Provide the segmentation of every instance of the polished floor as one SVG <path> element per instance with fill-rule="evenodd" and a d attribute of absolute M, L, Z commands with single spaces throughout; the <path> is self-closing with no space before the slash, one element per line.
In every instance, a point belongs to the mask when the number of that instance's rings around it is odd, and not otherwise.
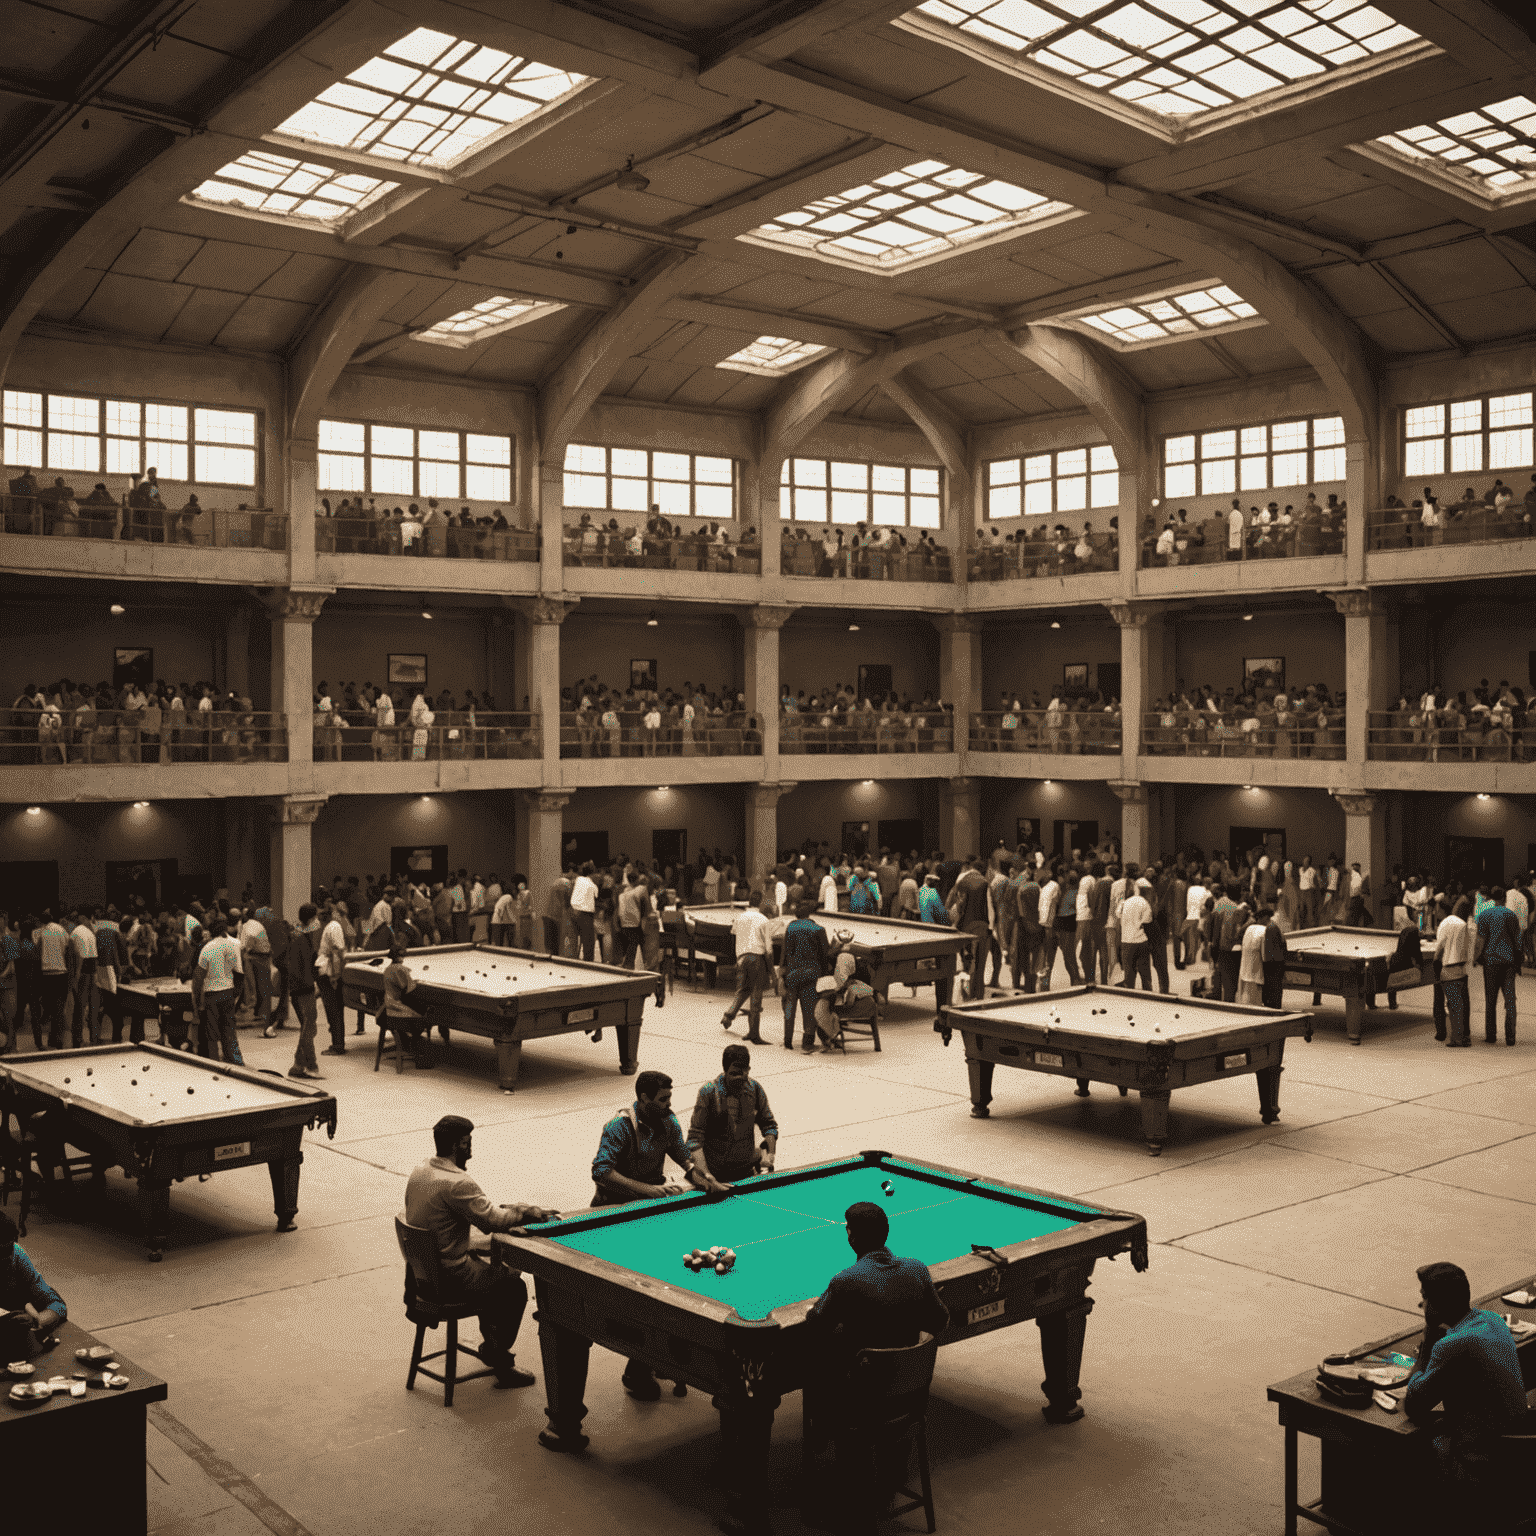
<path fill-rule="evenodd" d="M 1513 1049 L 1483 1045 L 1452 1053 L 1432 1041 L 1426 990 L 1368 1016 L 1364 1044 L 1347 1044 L 1341 1008 L 1323 1008 L 1313 1042 L 1289 1042 L 1279 1125 L 1261 1126 L 1253 1077 L 1175 1093 L 1164 1155 L 1147 1156 L 1135 1103 L 1100 1087 L 1084 1102 L 1062 1080 L 999 1070 L 991 1120 L 971 1119 L 960 1041 L 946 1049 L 901 987 L 878 1053 L 807 1057 L 770 1046 L 753 1061 L 783 1125 L 782 1167 L 877 1146 L 1144 1213 L 1153 1239 L 1151 1271 L 1137 1276 L 1126 1259 L 1096 1270 L 1083 1373 L 1085 1420 L 1059 1428 L 1042 1420 L 1036 1330 L 1023 1326 L 941 1351 L 929 1420 L 940 1531 L 994 1530 L 1004 1512 L 1027 1511 L 1031 1536 L 1077 1536 L 1142 1528 L 1201 1536 L 1270 1536 L 1281 1531 L 1281 1436 L 1263 1388 L 1338 1348 L 1390 1332 L 1415 1316 L 1415 1266 L 1433 1258 L 1460 1261 L 1477 1291 L 1530 1273 L 1536 1260 L 1536 1036 Z M 590 1199 L 589 1165 L 603 1120 L 629 1099 L 610 1038 L 561 1037 L 528 1046 L 516 1095 L 498 1093 L 488 1044 L 457 1038 L 434 1073 L 373 1073 L 372 1037 L 321 1063 L 341 1104 L 337 1139 L 308 1138 L 296 1233 L 274 1234 L 265 1172 L 246 1169 L 173 1190 L 173 1237 L 162 1265 L 147 1264 L 131 1228 L 131 1186 L 114 1174 L 109 1220 L 86 1227 L 40 1215 L 25 1244 L 80 1323 L 170 1382 L 170 1399 L 150 1435 L 150 1526 L 161 1536 L 370 1536 L 546 1530 L 709 1531 L 721 1502 L 709 1477 L 716 1417 L 701 1394 L 640 1406 L 621 1393 L 618 1357 L 593 1353 L 586 1457 L 567 1460 L 539 1449 L 543 1387 L 506 1394 L 472 1382 L 447 1411 L 429 1382 L 403 1391 L 410 1340 L 392 1226 L 409 1169 L 431 1153 L 430 1124 L 449 1110 L 478 1122 L 472 1171 L 491 1195 L 573 1207 Z M 662 1011 L 648 1004 L 640 1064 L 672 1073 L 680 1103 L 718 1069 L 723 996 L 680 986 Z M 791 1401 L 778 1413 L 770 1495 L 777 1531 L 803 1531 L 796 1506 L 799 1412 Z M 287 1067 L 293 1035 L 267 1042 L 248 1029 L 241 1038 L 250 1065 Z M 540 1370 L 534 1322 L 524 1323 L 522 1363 Z M 1303 1486 L 1315 1475 L 1315 1450 L 1303 1449 Z M 1521 981 L 1522 1005 L 1536 1005 L 1536 981 Z M 766 1032 L 780 1033 L 771 998 Z"/>

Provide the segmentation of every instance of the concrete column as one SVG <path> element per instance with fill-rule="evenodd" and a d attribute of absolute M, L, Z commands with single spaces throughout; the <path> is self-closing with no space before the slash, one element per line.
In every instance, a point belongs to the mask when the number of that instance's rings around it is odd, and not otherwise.
<path fill-rule="evenodd" d="M 1337 610 L 1345 619 L 1346 761 L 1356 782 L 1361 782 L 1361 771 L 1368 755 L 1368 728 L 1370 712 L 1390 709 L 1396 701 L 1399 678 L 1397 632 L 1382 601 L 1369 588 L 1330 593 Z"/>
<path fill-rule="evenodd" d="M 242 602 L 231 605 L 226 615 L 224 639 L 225 664 L 223 686 L 243 698 L 249 695 L 250 610 Z"/>
<path fill-rule="evenodd" d="M 969 739 L 970 714 L 984 709 L 982 660 L 981 621 L 980 615 L 946 614 L 931 618 L 940 635 L 940 661 L 942 700 L 953 705 L 955 716 L 955 735 L 957 746 Z M 945 843 L 946 852 L 951 851 L 951 844 Z"/>
<path fill-rule="evenodd" d="M 949 858 L 957 859 L 967 858 L 983 850 L 980 841 L 981 833 L 980 784 L 969 777 L 956 777 L 940 784 L 940 844 Z"/>
<path fill-rule="evenodd" d="M 296 922 L 299 906 L 311 899 L 314 887 L 312 873 L 312 827 L 326 800 L 325 796 L 289 795 L 273 803 L 270 831 L 270 875 L 268 900 L 274 911 L 292 922 Z"/>
<path fill-rule="evenodd" d="M 562 873 L 563 812 L 570 799 L 570 794 L 547 790 L 523 791 L 519 796 L 521 811 L 519 823 L 526 821 L 525 859 L 530 891 L 533 896 L 536 917 L 541 919 L 551 887 Z M 535 922 L 535 947 L 541 947 L 541 926 Z"/>
<path fill-rule="evenodd" d="M 782 530 L 777 479 L 780 461 L 776 461 L 772 467 L 773 483 L 769 483 L 762 465 L 755 461 L 745 466 L 742 473 L 741 494 L 741 528 L 755 527 L 760 537 L 761 549 L 761 572 L 764 577 L 779 575 Z"/>
<path fill-rule="evenodd" d="M 318 500 L 317 477 L 317 438 L 289 437 L 286 443 L 285 510 L 288 516 L 289 579 L 291 584 L 300 586 L 313 583 L 316 578 L 316 553 L 315 514 Z"/>
<path fill-rule="evenodd" d="M 545 782 L 552 785 L 559 783 L 560 697 L 560 626 L 579 601 L 542 598 L 508 600 L 520 617 L 515 651 L 514 680 L 515 707 L 521 708 L 523 696 L 529 697 L 529 707 L 540 723 Z"/>
<path fill-rule="evenodd" d="M 780 630 L 796 610 L 791 607 L 774 607 L 758 605 L 744 611 L 741 616 L 744 632 L 743 672 L 748 714 L 757 716 L 763 740 L 764 776 L 769 782 L 778 778 L 780 691 Z"/>
<path fill-rule="evenodd" d="M 1367 512 L 1380 503 L 1380 460 L 1374 443 L 1361 440 L 1346 442 L 1346 465 L 1345 498 L 1347 506 L 1345 558 L 1346 579 L 1352 586 L 1364 583 L 1367 521 Z"/>
<path fill-rule="evenodd" d="M 1347 868 L 1358 862 L 1362 873 L 1369 878 L 1371 893 L 1367 901 L 1367 910 L 1376 913 L 1387 875 L 1386 801 L 1384 796 L 1358 792 L 1337 790 L 1332 793 L 1346 816 L 1344 861 Z"/>
<path fill-rule="evenodd" d="M 746 874 L 749 881 L 755 884 L 764 871 L 771 868 L 777 863 L 780 846 L 777 829 L 777 804 L 782 795 L 795 787 L 792 782 L 775 781 L 748 785 L 746 791 L 744 846 L 747 863 Z"/>
<path fill-rule="evenodd" d="M 563 463 L 548 464 L 541 461 L 535 483 L 537 525 L 541 531 L 540 590 L 557 593 L 563 587 Z"/>
<path fill-rule="evenodd" d="M 1158 840 L 1158 823 L 1154 798 L 1146 784 L 1125 780 L 1109 781 L 1109 787 L 1122 804 L 1120 841 L 1122 864 L 1134 862 L 1143 868 L 1157 856 Z"/>
<path fill-rule="evenodd" d="M 264 598 L 271 620 L 271 705 L 273 713 L 284 718 L 287 730 L 289 763 L 312 761 L 313 662 L 312 655 L 312 626 L 330 592 L 318 590 L 275 589 Z"/>
<path fill-rule="evenodd" d="M 1108 605 L 1112 617 L 1120 628 L 1121 653 L 1122 777 L 1129 782 L 1134 782 L 1140 777 L 1138 764 L 1144 719 L 1157 695 L 1165 690 L 1165 676 L 1171 650 L 1160 610 L 1156 606 L 1116 602 Z"/>

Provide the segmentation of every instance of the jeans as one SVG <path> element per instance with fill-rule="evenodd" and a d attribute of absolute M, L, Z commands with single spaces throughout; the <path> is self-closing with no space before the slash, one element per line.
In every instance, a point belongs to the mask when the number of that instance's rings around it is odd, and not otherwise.
<path fill-rule="evenodd" d="M 583 961 L 593 961 L 595 954 L 596 934 L 594 913 L 573 910 L 572 915 L 579 941 L 578 954 Z"/>
<path fill-rule="evenodd" d="M 476 1303 L 484 1348 L 481 1355 L 495 1371 L 504 1372 L 512 1367 L 514 1345 L 527 1304 L 528 1294 L 525 1282 L 515 1272 L 471 1258 L 466 1267 L 453 1275 L 444 1275 L 440 1283 L 445 1299 Z"/>
<path fill-rule="evenodd" d="M 985 978 L 991 939 L 990 927 L 985 923 L 980 921 L 964 924 L 963 931 L 972 937 L 970 977 L 968 983 L 970 999 L 976 1000 L 985 996 Z"/>
<path fill-rule="evenodd" d="M 1218 954 L 1217 976 L 1219 980 L 1219 1000 L 1225 1002 L 1236 1002 L 1241 963 L 1240 951 L 1229 949 Z"/>
<path fill-rule="evenodd" d="M 1035 993 L 1038 983 L 1038 972 L 1043 962 L 1044 948 L 1044 933 L 1037 927 L 1029 929 L 1020 924 L 1015 931 L 1015 963 L 1013 967 L 1014 986 L 1027 994 Z"/>
<path fill-rule="evenodd" d="M 1262 1006 L 1278 1009 L 1283 1006 L 1283 992 L 1285 961 L 1263 961 L 1263 980 L 1261 992 Z"/>
<path fill-rule="evenodd" d="M 1145 940 L 1138 942 L 1122 942 L 1121 954 L 1123 971 L 1122 986 L 1133 987 L 1139 975 L 1143 991 L 1152 992 L 1150 945 Z"/>
<path fill-rule="evenodd" d="M 1470 1003 L 1468 979 L 1464 976 L 1443 981 L 1441 987 L 1445 996 L 1449 1042 L 1455 1044 L 1470 1044 Z"/>
<path fill-rule="evenodd" d="M 74 984 L 71 1034 L 73 1045 L 78 1048 L 84 1043 L 99 1044 L 100 1008 L 93 970 L 79 974 Z"/>
<path fill-rule="evenodd" d="M 1106 984 L 1120 966 L 1121 948 L 1121 937 L 1118 919 L 1111 919 L 1103 931 L 1105 948 L 1104 975 Z"/>
<path fill-rule="evenodd" d="M 227 1064 L 244 1065 L 236 1037 L 235 1018 L 239 995 L 236 989 L 203 993 L 203 1017 L 200 1032 L 199 1054 L 209 1059 L 218 1060 L 221 1046 L 224 1060 Z"/>
<path fill-rule="evenodd" d="M 1068 974 L 1069 984 L 1075 986 L 1081 983 L 1075 955 L 1075 928 L 1062 928 L 1054 926 L 1043 932 L 1044 945 L 1040 971 L 1042 976 L 1041 991 L 1050 991 L 1055 958 L 1059 951 Z"/>
<path fill-rule="evenodd" d="M 243 956 L 249 977 L 254 984 L 254 1007 L 255 1021 L 264 1028 L 270 1024 L 272 984 L 270 955 L 248 952 Z"/>
<path fill-rule="evenodd" d="M 639 926 L 633 927 L 621 927 L 619 931 L 620 946 L 619 965 L 627 969 L 634 969 L 636 958 L 640 948 L 642 931 Z"/>
<path fill-rule="evenodd" d="M 299 1037 L 291 1070 L 302 1069 L 313 1072 L 318 1070 L 315 1046 L 317 1031 L 317 994 L 314 989 L 305 992 L 293 994 L 290 999 L 299 1021 Z"/>
<path fill-rule="evenodd" d="M 69 978 L 65 973 L 45 973 L 41 975 L 40 986 L 42 1014 L 47 1026 L 47 1045 L 49 1049 L 62 1049 L 64 1045 L 65 1009 L 69 996 Z"/>
<path fill-rule="evenodd" d="M 339 1052 L 345 1049 L 346 1031 L 341 979 L 321 976 L 316 979 L 331 1037 L 331 1048 Z"/>
<path fill-rule="evenodd" d="M 1515 985 L 1516 967 L 1510 962 L 1492 962 L 1484 960 L 1483 966 L 1485 1013 L 1485 1040 L 1490 1043 L 1497 1042 L 1497 1005 L 1499 994 L 1503 993 L 1505 1006 L 1505 1038 L 1507 1044 L 1513 1045 L 1516 1037 L 1516 996 Z"/>
<path fill-rule="evenodd" d="M 1152 965 L 1157 975 L 1159 992 L 1167 995 L 1170 991 L 1166 935 L 1160 927 L 1149 929 L 1149 948 Z"/>
<path fill-rule="evenodd" d="M 816 1040 L 816 1030 L 814 1013 L 817 996 L 816 989 L 817 975 L 807 972 L 787 972 L 784 977 L 784 1044 L 787 1049 L 793 1046 L 796 1008 L 800 1009 L 802 1021 L 802 1044 L 809 1048 Z"/>
<path fill-rule="evenodd" d="M 1105 928 L 1093 922 L 1079 923 L 1079 962 L 1084 982 L 1091 984 L 1097 979 L 1104 984 L 1108 983 L 1109 967 Z"/>
<path fill-rule="evenodd" d="M 749 1037 L 759 1036 L 763 993 L 767 979 L 767 957 L 757 954 L 746 954 L 737 958 L 737 988 L 735 996 L 722 1017 L 722 1025 L 728 1025 L 745 1004 L 748 1012 Z M 640 929 L 633 930 L 638 941 Z"/>

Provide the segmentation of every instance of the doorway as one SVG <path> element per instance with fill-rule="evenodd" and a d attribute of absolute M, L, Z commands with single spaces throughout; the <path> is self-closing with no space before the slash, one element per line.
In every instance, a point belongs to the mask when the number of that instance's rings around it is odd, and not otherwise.
<path fill-rule="evenodd" d="M 145 906 L 157 911 L 165 903 L 179 898 L 181 893 L 177 876 L 178 866 L 176 858 L 157 860 L 107 861 L 105 867 L 105 893 L 107 902 L 123 912 L 135 910 L 135 900 L 141 900 Z"/>
<path fill-rule="evenodd" d="M 842 825 L 841 842 L 841 850 L 848 855 L 861 858 L 868 853 L 869 845 L 870 825 L 869 821 L 844 821 Z"/>
<path fill-rule="evenodd" d="M 431 845 L 415 847 L 392 847 L 390 870 L 392 879 L 431 884 L 447 881 L 448 872 L 448 845 Z"/>
<path fill-rule="evenodd" d="M 1284 864 L 1287 833 L 1282 829 L 1229 826 L 1230 859 L 1235 867 L 1241 868 L 1245 862 L 1248 849 L 1256 847 L 1270 858 L 1271 862 Z"/>
<path fill-rule="evenodd" d="M 1060 858 L 1066 854 L 1091 851 L 1097 844 L 1099 839 L 1099 823 L 1095 820 L 1076 821 L 1072 820 L 1053 820 L 1053 855 Z"/>
<path fill-rule="evenodd" d="M 877 822 L 877 839 L 880 847 L 889 848 L 896 855 L 920 852 L 925 845 L 923 821 L 919 818 L 883 819 Z"/>
<path fill-rule="evenodd" d="M 687 829 L 653 829 L 651 836 L 651 857 L 654 864 L 661 868 L 679 866 L 687 862 Z"/>
<path fill-rule="evenodd" d="M 892 667 L 887 664 L 866 664 L 858 667 L 858 695 L 860 700 L 871 699 L 878 703 L 891 694 L 893 687 Z"/>
<path fill-rule="evenodd" d="M 1122 664 L 1118 662 L 1101 662 L 1096 665 L 1096 685 L 1098 693 L 1106 700 L 1113 699 L 1117 700 L 1121 698 L 1122 675 Z"/>
<path fill-rule="evenodd" d="M 13 921 L 19 922 L 24 915 L 31 913 L 39 916 L 46 909 L 58 914 L 59 908 L 59 869 L 57 861 L 7 861 L 0 864 L 0 889 L 4 889 Z"/>
<path fill-rule="evenodd" d="M 1468 892 L 1475 891 L 1479 886 L 1503 884 L 1504 858 L 1503 839 L 1448 836 L 1444 840 L 1444 869 L 1447 882 L 1458 882 Z"/>
<path fill-rule="evenodd" d="M 563 840 L 562 859 L 565 866 L 571 869 L 589 861 L 597 865 L 605 865 L 609 859 L 609 833 L 604 831 L 566 833 Z"/>

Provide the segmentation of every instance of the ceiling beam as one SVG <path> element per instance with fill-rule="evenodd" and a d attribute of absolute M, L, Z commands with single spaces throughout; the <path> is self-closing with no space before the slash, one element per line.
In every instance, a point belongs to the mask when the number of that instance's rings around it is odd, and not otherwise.
<path fill-rule="evenodd" d="M 818 316 L 808 316 L 796 312 L 741 305 L 700 295 L 672 299 L 660 310 L 663 317 L 737 330 L 754 335 L 780 335 L 793 340 L 809 342 L 862 354 L 872 353 L 882 341 L 893 339 L 886 333 L 845 326 Z"/>
<path fill-rule="evenodd" d="M 760 58 L 783 58 L 833 32 L 852 27 L 882 25 L 913 7 L 913 0 L 776 0 L 755 10 L 738 23 L 712 36 L 699 50 L 699 75 L 705 83 L 712 70 L 732 59 L 749 53 Z"/>
<path fill-rule="evenodd" d="M 970 479 L 970 458 L 966 425 L 931 391 L 908 372 L 883 378 L 880 388 L 918 427 L 940 458 L 952 481 L 951 494 L 959 487 L 967 487 Z"/>

